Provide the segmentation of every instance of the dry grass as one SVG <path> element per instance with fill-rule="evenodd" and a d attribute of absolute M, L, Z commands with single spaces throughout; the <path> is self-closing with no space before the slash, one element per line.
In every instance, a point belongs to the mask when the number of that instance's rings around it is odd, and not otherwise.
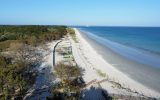
<path fill-rule="evenodd" d="M 67 31 L 70 35 L 76 44 L 77 42 L 78 44 L 78 41 L 76 37 L 75 31 L 71 28 L 67 28 Z"/>

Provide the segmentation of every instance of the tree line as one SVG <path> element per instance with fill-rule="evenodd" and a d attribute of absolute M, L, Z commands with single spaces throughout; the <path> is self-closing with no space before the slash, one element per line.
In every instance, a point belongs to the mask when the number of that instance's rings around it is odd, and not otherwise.
<path fill-rule="evenodd" d="M 35 46 L 41 43 L 44 43 L 50 41 L 59 39 L 63 37 L 67 32 L 66 28 L 68 27 L 64 26 L 40 26 L 36 25 L 28 26 L 7 26 L 4 25 L 0 26 L 0 51 L 2 51 L 4 49 L 9 48 L 7 47 L 11 44 L 9 43 L 17 42 L 21 42 L 31 45 Z"/>

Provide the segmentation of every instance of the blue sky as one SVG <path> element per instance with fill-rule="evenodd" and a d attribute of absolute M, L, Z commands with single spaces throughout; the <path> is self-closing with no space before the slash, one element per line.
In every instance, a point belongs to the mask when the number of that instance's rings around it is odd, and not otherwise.
<path fill-rule="evenodd" d="M 160 0 L 0 0 L 0 24 L 47 24 L 52 25 L 56 24 L 61 25 L 85 25 L 116 26 L 160 26 Z"/>

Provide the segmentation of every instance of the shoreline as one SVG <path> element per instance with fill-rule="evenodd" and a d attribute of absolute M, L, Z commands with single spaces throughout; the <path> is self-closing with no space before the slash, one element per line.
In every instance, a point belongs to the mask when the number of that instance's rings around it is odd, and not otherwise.
<path fill-rule="evenodd" d="M 101 44 L 102 41 L 97 41 L 91 37 L 86 33 L 81 32 L 81 29 L 80 31 L 82 36 L 92 47 L 104 60 L 110 64 L 112 64 L 114 68 L 115 68 L 123 73 L 132 79 L 139 82 L 140 83 L 160 93 L 160 89 L 159 85 L 160 81 L 160 77 L 159 69 L 145 65 L 140 63 L 127 58 L 115 52 L 111 49 L 109 48 L 104 44 L 103 43 Z M 128 50 L 126 51 L 130 52 L 132 51 Z M 125 50 L 121 52 L 124 52 L 125 54 Z M 114 47 L 117 45 L 113 45 Z"/>
<path fill-rule="evenodd" d="M 131 90 L 136 91 L 145 95 L 146 96 L 156 97 L 160 97 L 160 94 L 157 92 L 146 87 L 142 84 L 141 84 L 130 78 L 126 75 L 118 70 L 111 64 L 106 61 L 101 55 L 99 55 L 89 42 L 86 39 L 78 30 L 74 28 L 77 38 L 79 41 L 80 46 L 83 52 L 83 54 L 82 56 L 86 57 L 89 62 L 78 61 L 81 59 L 77 57 L 76 56 L 78 55 L 74 54 L 75 51 L 73 46 L 73 54 L 75 57 L 76 62 L 83 68 L 85 68 L 85 66 L 89 66 L 92 69 L 91 67 L 93 67 L 93 69 L 101 70 L 102 72 L 106 74 L 109 78 L 110 79 L 116 82 L 121 84 L 124 87 L 130 88 Z M 91 81 L 94 77 L 95 78 L 100 81 L 100 80 L 104 79 L 101 77 L 97 77 L 97 75 L 86 75 L 85 77 L 84 75 L 84 80 L 87 82 Z M 110 93 L 114 93 L 113 89 L 111 89 L 108 91 L 108 88 L 104 82 L 101 86 L 109 92 Z M 92 71 L 94 72 L 85 72 L 89 74 L 93 73 L 94 74 L 96 72 Z M 89 67 L 87 70 L 88 71 L 90 71 Z M 90 62 L 90 66 L 89 64 Z M 84 64 L 85 63 L 87 64 Z M 149 91 L 151 92 L 148 92 Z"/>
<path fill-rule="evenodd" d="M 86 38 L 87 42 L 88 40 L 92 40 L 88 42 L 91 43 L 94 45 L 94 44 L 98 44 L 102 45 L 103 48 L 109 49 L 113 52 L 121 56 L 121 58 L 124 57 L 140 64 L 151 67 L 156 68 L 158 69 L 160 64 L 160 56 L 155 54 L 155 53 L 145 51 L 145 50 L 132 46 L 121 43 L 114 41 L 111 40 L 107 38 L 107 39 L 104 38 L 96 35 L 91 32 L 79 29 L 82 34 L 81 35 Z"/>

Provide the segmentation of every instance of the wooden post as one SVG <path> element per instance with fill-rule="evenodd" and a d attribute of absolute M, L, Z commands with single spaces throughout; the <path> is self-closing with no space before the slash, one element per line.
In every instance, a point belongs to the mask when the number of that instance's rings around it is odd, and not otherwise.
<path fill-rule="evenodd" d="M 53 67 L 55 64 L 55 51 L 53 49 Z"/>

